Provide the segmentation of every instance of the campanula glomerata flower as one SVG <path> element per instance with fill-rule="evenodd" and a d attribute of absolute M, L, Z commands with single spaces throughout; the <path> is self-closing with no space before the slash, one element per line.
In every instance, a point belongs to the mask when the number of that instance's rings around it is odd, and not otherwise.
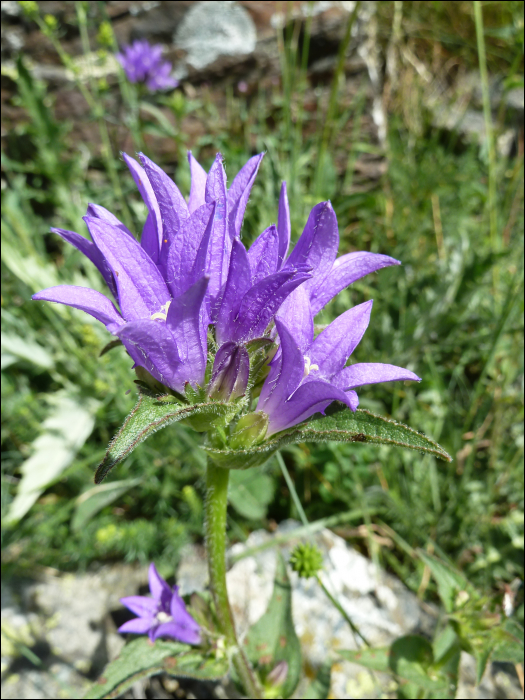
<path fill-rule="evenodd" d="M 152 597 L 142 596 L 132 596 L 121 598 L 120 602 L 138 617 L 125 623 L 117 630 L 122 633 L 147 634 L 152 642 L 161 637 L 169 637 L 187 644 L 199 644 L 201 640 L 200 629 L 199 625 L 187 611 L 183 600 L 179 595 L 177 586 L 171 588 L 159 575 L 154 564 L 151 562 L 149 569 L 149 585 Z"/>
<path fill-rule="evenodd" d="M 85 219 L 92 242 L 74 232 L 56 228 L 52 230 L 83 252 L 98 267 L 120 308 L 119 312 L 108 297 L 92 289 L 63 285 L 38 292 L 32 298 L 66 304 L 87 312 L 106 325 L 107 330 L 120 339 L 137 366 L 144 367 L 157 381 L 184 395 L 186 385 L 203 386 L 207 359 L 207 328 L 217 315 L 226 281 L 233 239 L 239 237 L 245 208 L 262 155 L 249 159 L 227 190 L 222 158 L 218 155 L 208 175 L 189 153 L 192 182 L 188 204 L 167 174 L 143 154 L 139 154 L 143 165 L 122 154 L 148 209 L 140 243 L 116 217 L 103 207 L 90 203 Z M 256 299 L 250 308 L 255 314 L 264 300 Z"/>
<path fill-rule="evenodd" d="M 359 403 L 355 387 L 384 381 L 419 380 L 411 371 L 390 365 L 366 363 L 345 366 L 368 326 L 372 302 L 366 302 L 345 312 L 314 339 L 314 317 L 339 291 L 369 273 L 399 262 L 388 256 L 366 252 L 350 253 L 337 258 L 339 238 L 336 216 L 329 201 L 314 206 L 302 234 L 290 255 L 290 217 L 285 182 L 281 190 L 276 224 L 266 228 L 247 251 L 240 236 L 245 209 L 263 154 L 251 157 L 228 186 L 220 153 L 207 173 L 189 152 L 191 187 L 188 203 L 166 172 L 143 154 L 139 154 L 140 162 L 122 154 L 148 210 L 140 241 L 112 214 L 100 205 L 89 204 L 85 219 L 92 241 L 72 231 L 51 229 L 78 249 L 98 268 L 119 307 L 119 311 L 108 297 L 92 289 L 63 285 L 38 292 L 32 298 L 66 304 L 87 312 L 105 324 L 109 332 L 121 340 L 132 359 L 165 386 L 183 395 L 187 386 L 205 387 L 209 398 L 231 401 L 246 395 L 251 371 L 249 349 L 252 341 L 262 347 L 280 343 L 269 364 L 269 372 L 261 390 L 257 410 L 268 424 L 267 436 L 297 424 L 337 400 L 355 411 Z M 210 348 L 213 364 L 206 376 Z"/>
<path fill-rule="evenodd" d="M 116 58 L 122 66 L 129 81 L 133 83 L 145 83 L 150 93 L 177 87 L 180 82 L 171 76 L 172 67 L 171 63 L 162 60 L 162 46 L 149 44 L 148 40 L 135 40 L 132 44 L 123 47 L 123 51 L 116 54 Z"/>

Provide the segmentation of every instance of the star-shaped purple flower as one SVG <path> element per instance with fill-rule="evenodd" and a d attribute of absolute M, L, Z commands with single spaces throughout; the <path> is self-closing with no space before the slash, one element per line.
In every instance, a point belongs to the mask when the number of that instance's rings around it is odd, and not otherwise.
<path fill-rule="evenodd" d="M 149 587 L 153 597 L 139 596 L 132 596 L 121 598 L 120 602 L 138 617 L 123 624 L 117 631 L 124 633 L 147 634 L 152 642 L 161 637 L 169 637 L 187 644 L 199 644 L 201 640 L 200 627 L 187 611 L 183 600 L 179 595 L 177 586 L 171 588 L 159 575 L 154 564 L 152 562 L 149 568 Z"/>
<path fill-rule="evenodd" d="M 123 46 L 123 51 L 116 54 L 117 59 L 123 68 L 129 81 L 135 83 L 145 83 L 149 91 L 153 92 L 177 87 L 180 82 L 171 76 L 172 66 L 168 61 L 162 61 L 162 46 L 149 44 L 148 40 L 136 40 L 130 45 Z"/>

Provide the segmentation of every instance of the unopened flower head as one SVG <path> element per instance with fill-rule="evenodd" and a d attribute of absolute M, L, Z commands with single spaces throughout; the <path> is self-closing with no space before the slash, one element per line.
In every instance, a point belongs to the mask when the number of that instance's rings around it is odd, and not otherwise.
<path fill-rule="evenodd" d="M 149 568 L 149 586 L 152 597 L 142 596 L 131 596 L 120 599 L 121 603 L 138 617 L 123 624 L 118 631 L 123 633 L 142 634 L 148 634 L 149 638 L 153 641 L 160 637 L 169 637 L 187 644 L 199 644 L 201 640 L 200 627 L 187 611 L 183 600 L 179 595 L 177 586 L 171 587 L 159 575 L 153 562 Z"/>
<path fill-rule="evenodd" d="M 116 58 L 122 66 L 129 81 L 133 83 L 145 83 L 149 91 L 153 92 L 177 87 L 180 82 L 171 76 L 172 64 L 162 59 L 162 46 L 149 44 L 148 40 L 136 40 L 130 45 L 123 46 L 123 51 L 116 54 Z"/>

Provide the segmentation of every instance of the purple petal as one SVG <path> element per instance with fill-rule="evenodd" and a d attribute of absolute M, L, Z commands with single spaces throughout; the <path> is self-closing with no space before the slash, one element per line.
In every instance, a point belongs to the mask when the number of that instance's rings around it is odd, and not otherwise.
<path fill-rule="evenodd" d="M 174 621 L 187 631 L 188 635 L 191 632 L 199 638 L 200 636 L 200 627 L 186 609 L 184 602 L 178 594 L 172 596 L 171 602 L 170 611 Z M 189 641 L 186 643 L 198 643 L 198 641 Z"/>
<path fill-rule="evenodd" d="M 318 280 L 324 279 L 331 269 L 336 258 L 339 240 L 337 220 L 330 202 L 324 202 L 315 206 L 311 212 L 303 232 L 288 259 L 286 265 L 295 266 L 302 263 L 310 265 L 313 269 L 313 278 L 305 283 L 305 287 L 309 292 L 317 286 Z"/>
<path fill-rule="evenodd" d="M 152 223 L 156 227 L 158 245 L 159 250 L 162 239 L 163 231 L 163 226 L 161 214 L 158 202 L 154 191 L 152 185 L 146 172 L 138 162 L 124 153 L 121 154 L 127 166 L 130 171 L 141 196 L 153 220 Z"/>
<path fill-rule="evenodd" d="M 138 153 L 139 157 L 143 165 L 157 202 L 162 222 L 161 249 L 159 258 L 160 262 L 167 262 L 168 252 L 171 242 L 178 232 L 183 221 L 187 219 L 189 215 L 187 204 L 176 185 L 162 169 L 142 153 Z"/>
<path fill-rule="evenodd" d="M 97 268 L 103 277 L 114 297 L 118 300 L 116 285 L 111 271 L 104 257 L 95 244 L 85 238 L 76 232 L 55 228 L 51 228 L 52 232 L 57 234 L 74 246 L 88 258 Z"/>
<path fill-rule="evenodd" d="M 354 282 L 370 273 L 391 265 L 400 265 L 400 262 L 388 256 L 366 252 L 354 252 L 339 257 L 335 262 L 330 272 L 322 279 L 316 278 L 317 282 L 316 286 L 310 290 L 311 296 L 312 311 L 315 316 L 334 296 Z"/>
<path fill-rule="evenodd" d="M 170 297 L 169 291 L 159 271 L 151 259 L 135 239 L 127 236 L 123 236 L 121 231 L 115 227 L 99 219 L 90 217 L 84 217 L 95 243 L 105 257 L 115 277 L 118 290 L 118 296 L 123 316 L 128 320 L 132 320 L 148 318 L 153 314 L 161 311 L 161 307 L 166 304 Z"/>
<path fill-rule="evenodd" d="M 229 229 L 229 234 L 232 239 L 240 236 L 240 232 L 245 211 L 251 190 L 259 167 L 265 153 L 261 153 L 251 158 L 238 173 L 234 179 L 228 193 Z"/>
<path fill-rule="evenodd" d="M 157 625 L 155 619 L 136 618 L 128 621 L 119 627 L 117 631 L 121 633 L 145 634 L 149 632 L 153 625 Z"/>
<path fill-rule="evenodd" d="M 373 302 L 371 300 L 350 309 L 342 314 L 317 336 L 308 351 L 308 355 L 312 364 L 318 365 L 318 373 L 314 376 L 329 380 L 344 367 L 348 358 L 359 343 L 368 326 Z"/>
<path fill-rule="evenodd" d="M 411 381 L 422 381 L 419 377 L 412 372 L 406 369 L 388 364 L 374 363 L 358 363 L 344 368 L 334 375 L 332 380 L 335 385 L 344 390 L 360 386 L 384 382 L 413 380 Z"/>
<path fill-rule="evenodd" d="M 212 315 L 213 321 L 219 308 L 220 300 L 227 279 L 232 242 L 227 229 L 228 214 L 227 207 L 226 177 L 222 163 L 222 156 L 218 153 L 208 175 L 205 194 L 206 202 L 216 202 L 216 206 L 214 218 L 214 227 L 208 250 L 208 273 L 210 277 L 209 291 L 212 302 Z"/>
<path fill-rule="evenodd" d="M 314 326 L 313 317 L 310 305 L 309 296 L 303 284 L 293 290 L 283 302 L 276 315 L 276 319 L 280 320 L 292 334 L 302 353 L 306 354 L 308 349 L 312 343 L 314 335 Z"/>
<path fill-rule="evenodd" d="M 90 203 L 88 205 L 86 215 L 101 219 L 119 228 L 128 235 L 134 238 L 133 234 L 129 230 L 121 221 L 108 210 L 102 206 L 96 204 Z"/>
<path fill-rule="evenodd" d="M 345 393 L 349 401 L 348 405 L 354 413 L 356 411 L 359 404 L 359 400 L 358 396 L 356 392 L 352 390 L 346 390 Z"/>
<path fill-rule="evenodd" d="M 278 263 L 279 239 L 276 225 L 272 225 L 261 233 L 251 246 L 248 252 L 248 260 L 250 268 L 252 280 L 252 284 L 255 284 L 264 278 L 276 272 L 280 267 Z"/>
<path fill-rule="evenodd" d="M 188 219 L 183 222 L 179 231 L 174 238 L 169 250 L 166 272 L 166 280 L 172 296 L 176 297 L 185 292 L 194 282 L 205 274 L 206 262 L 206 255 L 210 237 L 213 227 L 213 218 L 215 204 L 205 204 L 193 212 Z"/>
<path fill-rule="evenodd" d="M 285 299 L 291 291 L 311 277 L 308 266 L 302 265 L 295 269 L 287 268 L 264 279 L 252 287 L 243 298 L 237 318 L 234 322 L 234 326 L 231 339 L 243 342 L 263 335 L 268 324 Z"/>
<path fill-rule="evenodd" d="M 273 364 L 262 388 L 259 399 L 258 410 L 263 410 L 270 415 L 278 413 L 286 400 L 300 384 L 304 373 L 304 357 L 294 337 L 282 322 L 276 316 L 275 323 L 280 339 L 281 357 Z"/>
<path fill-rule="evenodd" d="M 124 325 L 124 320 L 118 312 L 112 302 L 106 297 L 98 291 L 88 288 L 66 285 L 59 286 L 48 288 L 37 293 L 32 296 L 32 300 L 42 300 L 60 303 L 79 309 L 91 315 L 105 325 L 111 333 L 115 333 L 118 327 Z"/>
<path fill-rule="evenodd" d="M 352 408 L 352 401 L 345 393 L 336 387 L 324 381 L 312 381 L 300 386 L 288 400 L 275 409 L 270 417 L 267 436 L 293 426 L 305 420 L 317 412 L 323 413 L 333 400 L 338 400 Z"/>
<path fill-rule="evenodd" d="M 142 247 L 152 260 L 154 263 L 158 263 L 159 259 L 159 238 L 155 219 L 151 212 L 148 213 L 143 229 L 140 242 Z"/>
<path fill-rule="evenodd" d="M 277 226 L 279 237 L 279 265 L 282 266 L 288 252 L 290 242 L 291 230 L 290 215 L 287 191 L 286 182 L 283 182 L 281 188 L 278 212 L 278 222 Z"/>
<path fill-rule="evenodd" d="M 185 624 L 175 620 L 173 621 L 160 624 L 153 632 L 151 637 L 153 641 L 160 637 L 169 637 L 187 644 L 199 644 L 201 640 L 198 624 L 196 629 Z"/>
<path fill-rule="evenodd" d="M 184 386 L 185 382 L 180 380 L 177 371 L 182 367 L 173 336 L 167 327 L 165 322 L 160 320 L 143 320 L 124 324 L 116 333 L 126 347 L 130 346 L 133 352 L 133 358 L 137 364 L 144 367 L 160 382 L 180 393 L 184 393 Z"/>
<path fill-rule="evenodd" d="M 223 156 L 218 152 L 208 174 L 205 189 L 205 202 L 213 202 L 218 200 L 227 198 L 227 184 L 226 175 L 223 164 Z"/>
<path fill-rule="evenodd" d="M 219 346 L 231 338 L 234 328 L 234 320 L 238 313 L 243 298 L 251 285 L 249 259 L 243 244 L 240 240 L 234 239 L 232 246 L 232 251 L 230 261 L 228 278 L 222 298 L 216 321 L 216 336 Z"/>
<path fill-rule="evenodd" d="M 203 277 L 178 298 L 172 300 L 167 313 L 166 324 L 173 334 L 180 360 L 184 363 L 185 381 L 189 381 L 193 384 L 203 385 L 207 356 L 207 338 L 201 323 L 201 309 L 208 285 L 208 278 Z M 178 377 L 184 368 L 180 367 L 176 377 Z"/>
<path fill-rule="evenodd" d="M 188 156 L 191 178 L 191 184 L 188 208 L 190 213 L 192 213 L 197 209 L 205 204 L 205 193 L 207 177 L 207 173 L 192 155 L 191 151 L 189 151 Z"/>
<path fill-rule="evenodd" d="M 157 602 L 161 600 L 163 594 L 169 593 L 170 597 L 172 592 L 170 587 L 164 579 L 159 574 L 154 563 L 151 563 L 148 571 L 148 579 L 150 591 L 153 597 Z"/>
<path fill-rule="evenodd" d="M 158 601 L 152 598 L 144 596 L 128 596 L 120 599 L 120 602 L 127 608 L 136 615 L 140 617 L 149 619 L 151 621 L 155 617 L 158 607 Z"/>
<path fill-rule="evenodd" d="M 246 390 L 249 376 L 249 356 L 247 350 L 233 342 L 229 341 L 220 347 L 215 358 L 210 385 L 209 394 L 211 398 L 229 401 L 243 396 Z"/>

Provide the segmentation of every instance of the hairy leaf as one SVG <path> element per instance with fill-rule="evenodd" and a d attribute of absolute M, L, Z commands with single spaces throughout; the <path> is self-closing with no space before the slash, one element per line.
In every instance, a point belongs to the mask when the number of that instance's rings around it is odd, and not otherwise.
<path fill-rule="evenodd" d="M 228 668 L 227 658 L 219 660 L 212 657 L 204 657 L 200 651 L 188 645 L 173 641 L 157 640 L 153 643 L 146 637 L 141 637 L 133 640 L 125 646 L 117 659 L 106 666 L 103 676 L 97 681 L 86 695 L 86 699 L 115 698 L 121 695 L 137 681 L 162 672 L 175 676 L 187 677 L 204 680 L 217 680 L 226 675 Z"/>
<path fill-rule="evenodd" d="M 210 427 L 230 413 L 233 405 L 221 402 L 212 402 L 189 405 L 171 401 L 170 396 L 166 402 L 165 397 L 152 396 L 141 390 L 138 401 L 121 428 L 110 444 L 108 450 L 95 475 L 95 483 L 100 483 L 111 469 L 133 451 L 136 446 L 158 430 L 179 421 L 197 416 Z"/>
<path fill-rule="evenodd" d="M 436 443 L 417 431 L 405 425 L 361 409 L 354 413 L 346 407 L 335 404 L 328 409 L 325 416 L 314 418 L 294 427 L 277 434 L 263 444 L 244 450 L 221 450 L 210 447 L 204 447 L 217 466 L 233 469 L 245 469 L 263 464 L 279 449 L 285 445 L 306 442 L 320 442 L 331 441 L 391 444 L 425 453 L 431 454 L 445 461 L 451 461 L 451 457 Z"/>

